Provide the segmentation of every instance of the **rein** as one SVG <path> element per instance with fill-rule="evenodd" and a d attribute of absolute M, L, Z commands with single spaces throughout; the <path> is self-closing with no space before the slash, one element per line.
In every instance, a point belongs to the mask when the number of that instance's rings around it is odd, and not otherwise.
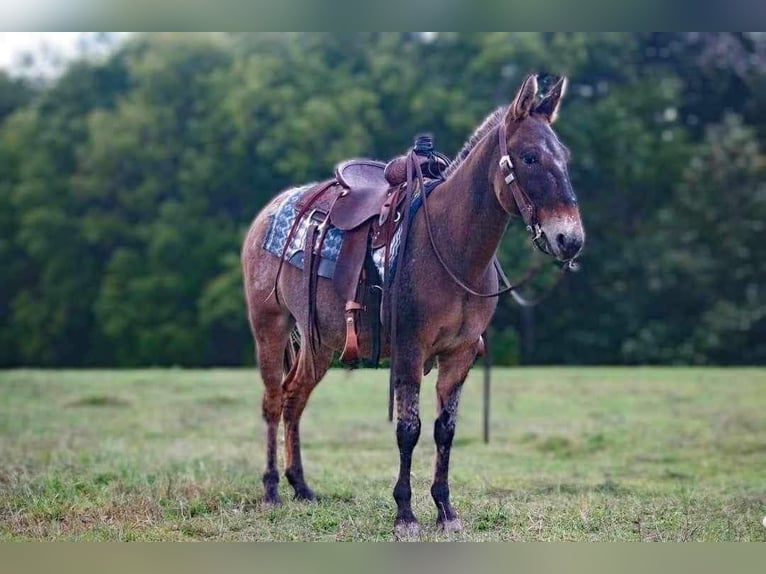
<path fill-rule="evenodd" d="M 414 162 L 415 174 L 415 183 L 420 187 L 423 198 L 424 217 L 430 242 L 437 259 L 454 283 L 471 295 L 483 298 L 492 298 L 510 292 L 519 305 L 527 307 L 536 305 L 558 286 L 564 277 L 567 271 L 577 271 L 577 266 L 573 261 L 569 261 L 560 267 L 560 272 L 554 284 L 549 287 L 542 295 L 532 300 L 528 300 L 516 292 L 521 287 L 525 285 L 537 275 L 543 267 L 543 264 L 530 267 L 521 279 L 512 284 L 495 256 L 493 263 L 500 279 L 504 284 L 503 288 L 495 292 L 487 293 L 478 292 L 461 280 L 450 268 L 436 245 L 432 229 L 430 214 L 427 202 L 427 195 L 423 182 L 423 175 L 418 162 Z M 545 252 L 542 242 L 542 231 L 537 218 L 535 207 L 516 179 L 507 146 L 507 130 L 503 121 L 498 131 L 501 158 L 499 164 L 501 170 L 504 174 L 504 181 L 510 187 L 512 195 L 532 241 L 539 250 Z M 408 171 L 408 180 L 412 173 Z M 409 154 L 415 154 L 414 150 Z"/>

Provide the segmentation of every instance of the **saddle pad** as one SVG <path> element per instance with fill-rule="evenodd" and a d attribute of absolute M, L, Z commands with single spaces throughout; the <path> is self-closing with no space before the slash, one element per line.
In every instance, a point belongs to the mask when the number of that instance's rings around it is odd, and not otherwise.
<path fill-rule="evenodd" d="M 298 199 L 302 193 L 317 184 L 310 184 L 292 190 L 287 193 L 279 204 L 275 205 L 270 216 L 270 224 L 263 243 L 263 248 L 279 258 L 282 254 L 283 250 L 297 213 L 295 206 Z M 325 239 L 320 256 L 319 275 L 329 279 L 333 277 L 335 267 L 343 240 L 344 232 L 336 227 L 330 226 L 327 231 Z M 292 239 L 285 256 L 286 261 L 299 269 L 303 269 L 303 249 L 306 233 L 309 223 L 308 218 L 304 218 L 300 223 Z M 384 276 L 384 249 L 378 249 L 373 252 L 373 259 L 380 275 Z M 398 233 L 393 242 L 391 250 L 392 266 L 395 259 L 395 247 L 399 244 Z"/>

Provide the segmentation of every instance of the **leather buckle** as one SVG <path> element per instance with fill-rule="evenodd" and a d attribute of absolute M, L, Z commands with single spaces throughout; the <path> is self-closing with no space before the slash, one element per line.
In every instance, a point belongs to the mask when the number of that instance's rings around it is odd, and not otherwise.
<path fill-rule="evenodd" d="M 504 179 L 506 184 L 510 185 L 515 179 L 515 176 L 513 172 L 513 165 L 511 160 L 508 154 L 506 154 L 501 157 L 499 162 L 499 166 L 506 169 L 507 173 Z"/>
<path fill-rule="evenodd" d="M 541 227 L 538 222 L 533 225 L 528 225 L 526 229 L 529 234 L 532 238 L 533 242 L 537 240 L 542 237 L 542 231 Z"/>

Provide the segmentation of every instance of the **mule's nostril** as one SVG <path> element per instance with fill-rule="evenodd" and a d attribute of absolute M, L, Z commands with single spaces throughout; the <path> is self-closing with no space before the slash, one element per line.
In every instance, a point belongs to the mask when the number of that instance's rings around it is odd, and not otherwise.
<path fill-rule="evenodd" d="M 556 238 L 557 243 L 563 256 L 568 259 L 577 255 L 582 247 L 582 238 L 575 236 L 567 236 L 563 234 L 558 234 Z"/>

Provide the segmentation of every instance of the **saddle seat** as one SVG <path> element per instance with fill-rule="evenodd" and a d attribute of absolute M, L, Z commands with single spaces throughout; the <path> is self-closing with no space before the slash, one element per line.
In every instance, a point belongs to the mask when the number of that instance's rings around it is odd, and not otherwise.
<path fill-rule="evenodd" d="M 331 210 L 331 221 L 333 225 L 342 230 L 349 231 L 361 225 L 367 220 L 376 216 L 383 217 L 390 207 L 386 201 L 392 186 L 384 175 L 386 164 L 377 161 L 365 159 L 347 160 L 337 166 L 335 172 L 337 181 L 344 189 L 340 193 Z"/>
<path fill-rule="evenodd" d="M 337 165 L 335 171 L 335 181 L 338 185 L 330 186 L 324 194 L 312 203 L 312 209 L 323 214 L 329 214 L 332 225 L 344 231 L 350 231 L 360 226 L 368 220 L 378 216 L 380 225 L 386 222 L 392 206 L 392 202 L 403 197 L 392 197 L 392 192 L 406 182 L 406 156 L 400 156 L 386 163 L 365 158 L 347 160 Z M 299 199 L 296 206 L 300 210 L 311 197 L 314 190 L 309 188 Z"/>

